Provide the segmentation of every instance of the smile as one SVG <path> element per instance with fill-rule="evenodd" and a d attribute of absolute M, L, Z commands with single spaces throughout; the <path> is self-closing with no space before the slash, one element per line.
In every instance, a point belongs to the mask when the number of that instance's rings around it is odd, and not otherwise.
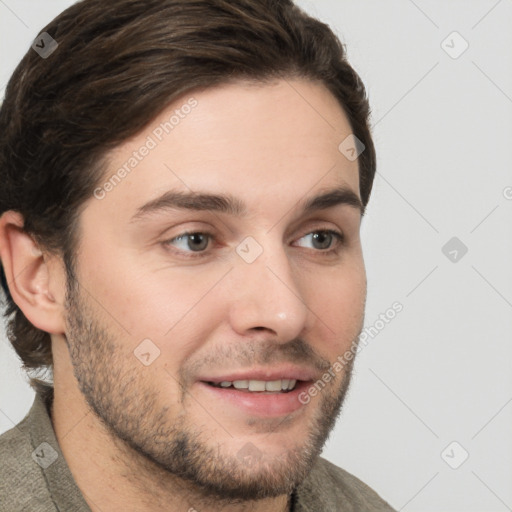
<path fill-rule="evenodd" d="M 223 381 L 219 383 L 207 382 L 211 386 L 223 388 L 234 388 L 241 391 L 252 392 L 269 392 L 273 393 L 280 392 L 289 392 L 295 388 L 297 380 L 293 379 L 281 379 L 279 380 L 266 381 L 262 380 L 247 380 Z"/>

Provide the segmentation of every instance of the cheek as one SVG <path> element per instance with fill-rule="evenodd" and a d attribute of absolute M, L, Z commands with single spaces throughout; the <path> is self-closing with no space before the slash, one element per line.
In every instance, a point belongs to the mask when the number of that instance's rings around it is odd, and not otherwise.
<path fill-rule="evenodd" d="M 135 348 L 142 340 L 149 338 L 161 349 L 163 360 L 171 361 L 165 354 L 172 356 L 172 360 L 177 362 L 198 348 L 209 336 L 220 312 L 222 292 L 222 284 L 219 280 L 225 272 L 217 271 L 203 271 L 198 267 L 188 268 L 152 268 L 148 265 L 143 266 L 120 256 L 107 265 L 103 265 L 103 269 L 88 276 L 89 282 L 96 298 L 107 312 L 106 321 L 125 339 L 129 332 L 130 347 Z"/>
<path fill-rule="evenodd" d="M 156 337 L 166 340 L 179 335 L 183 341 L 196 335 L 201 327 L 209 328 L 206 315 L 215 305 L 210 296 L 213 295 L 209 291 L 216 282 L 210 283 L 208 279 L 203 280 L 185 277 L 179 272 L 173 272 L 163 273 L 159 276 L 147 276 L 136 283 L 127 290 L 120 313 L 134 332 L 144 335 L 151 333 Z"/>
<path fill-rule="evenodd" d="M 317 316 L 316 327 L 319 333 L 313 339 L 319 339 L 326 354 L 331 359 L 345 351 L 359 334 L 363 324 L 366 293 L 366 275 L 362 264 L 353 266 L 349 269 L 345 268 L 329 274 L 317 280 L 311 288 L 309 307 Z"/>

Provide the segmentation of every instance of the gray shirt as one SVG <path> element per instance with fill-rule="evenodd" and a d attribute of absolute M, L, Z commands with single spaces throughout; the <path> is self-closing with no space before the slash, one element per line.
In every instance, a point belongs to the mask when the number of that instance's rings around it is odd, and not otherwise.
<path fill-rule="evenodd" d="M 68 467 L 57 442 L 49 414 L 49 408 L 52 393 L 45 397 L 38 393 L 28 414 L 17 426 L 0 436 L 0 512 L 91 512 Z M 305 481 L 293 492 L 293 512 L 393 512 L 392 508 L 371 489 L 357 478 L 342 469 L 319 457 Z"/>

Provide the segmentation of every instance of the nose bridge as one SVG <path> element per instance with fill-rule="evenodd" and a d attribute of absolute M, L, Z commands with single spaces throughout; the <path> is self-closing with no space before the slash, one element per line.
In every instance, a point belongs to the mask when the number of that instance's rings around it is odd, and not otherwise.
<path fill-rule="evenodd" d="M 280 341 L 286 342 L 300 335 L 310 322 L 310 312 L 306 304 L 307 299 L 299 281 L 300 276 L 294 271 L 288 255 L 282 242 L 271 236 L 264 236 L 261 243 L 248 236 L 237 248 L 238 256 L 232 279 L 236 279 L 236 293 L 233 297 L 230 318 L 233 328 L 241 334 L 256 328 L 265 328 L 273 331 Z"/>

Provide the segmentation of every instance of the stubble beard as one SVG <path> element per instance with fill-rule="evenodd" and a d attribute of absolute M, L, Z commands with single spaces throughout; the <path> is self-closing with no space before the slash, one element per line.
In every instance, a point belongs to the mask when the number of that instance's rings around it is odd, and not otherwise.
<path fill-rule="evenodd" d="M 172 416 L 171 408 L 157 389 L 150 388 L 141 377 L 144 368 L 129 349 L 124 350 L 121 344 L 99 321 L 80 293 L 78 281 L 68 286 L 67 303 L 67 341 L 75 377 L 85 400 L 121 452 L 120 456 L 131 469 L 136 479 L 140 477 L 141 463 L 149 477 L 158 477 L 167 488 L 170 481 L 183 484 L 183 488 L 193 492 L 197 499 L 214 500 L 231 504 L 291 494 L 310 472 L 333 428 L 340 413 L 350 382 L 354 359 L 345 365 L 343 379 L 336 389 L 324 389 L 318 398 L 320 403 L 309 424 L 305 441 L 278 456 L 265 454 L 264 447 L 260 446 L 260 455 L 251 463 L 230 453 L 229 448 L 207 440 L 213 436 L 198 428 L 187 419 L 186 410 L 182 408 L 180 414 Z M 186 399 L 186 391 L 181 394 Z"/>

